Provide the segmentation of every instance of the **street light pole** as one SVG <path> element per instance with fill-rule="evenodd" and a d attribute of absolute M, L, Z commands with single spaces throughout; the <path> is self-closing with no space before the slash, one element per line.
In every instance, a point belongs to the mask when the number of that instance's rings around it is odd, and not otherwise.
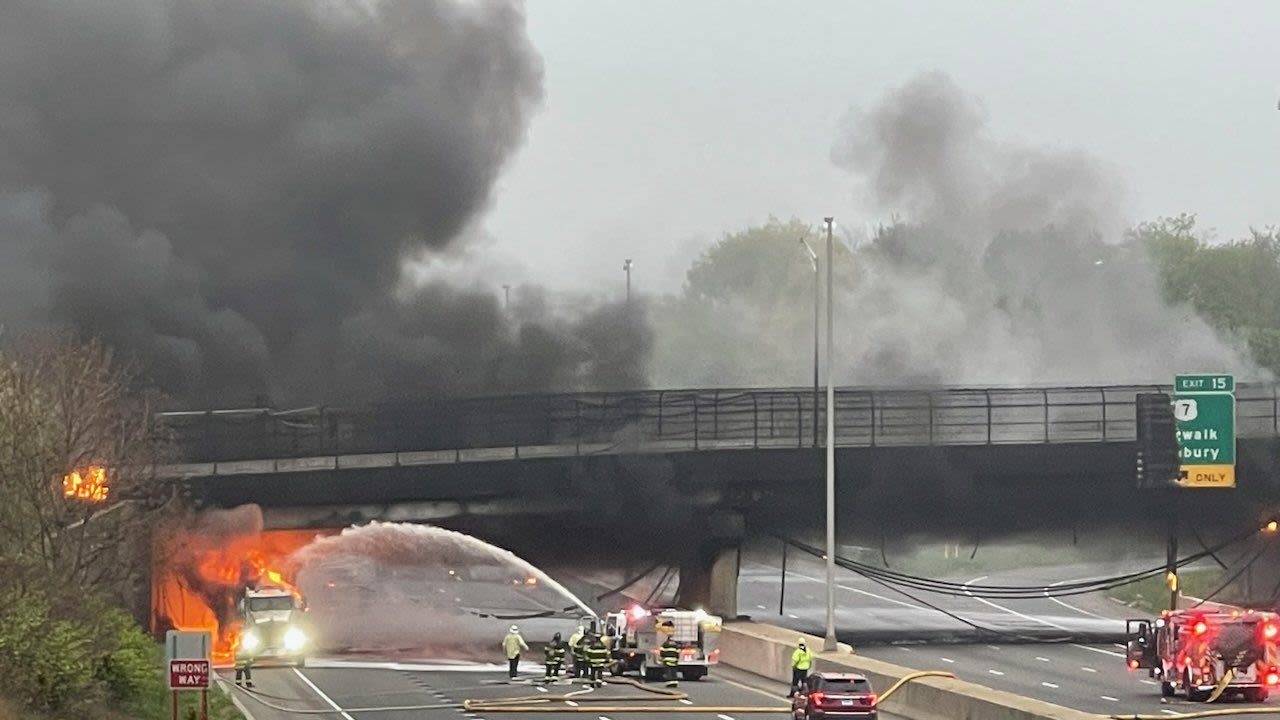
<path fill-rule="evenodd" d="M 813 295 L 814 307 L 813 330 L 813 403 L 812 421 L 813 447 L 818 448 L 819 418 L 819 333 L 820 311 L 820 281 L 818 257 L 803 237 L 799 239 L 811 261 L 813 269 Z"/>
<path fill-rule="evenodd" d="M 827 403 L 826 494 L 826 579 L 827 586 L 826 633 L 824 640 L 824 651 L 836 651 L 837 645 L 835 622 L 835 454 L 835 410 L 833 376 L 834 318 L 834 300 L 833 271 L 834 261 L 833 238 L 833 217 L 824 217 L 827 233 L 827 265 L 826 269 L 827 299 L 826 357 L 827 377 Z"/>
<path fill-rule="evenodd" d="M 624 260 L 623 268 L 626 274 L 626 300 L 627 304 L 630 304 L 631 298 L 631 270 L 633 266 L 633 261 L 629 258 Z"/>
<path fill-rule="evenodd" d="M 504 294 L 504 310 L 509 309 L 510 293 L 511 285 L 507 284 L 503 284 Z"/>

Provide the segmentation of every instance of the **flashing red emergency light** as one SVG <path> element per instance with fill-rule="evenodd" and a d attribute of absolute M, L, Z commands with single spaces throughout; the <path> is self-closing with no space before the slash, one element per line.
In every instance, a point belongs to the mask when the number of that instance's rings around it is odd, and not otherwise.
<path fill-rule="evenodd" d="M 1131 669 L 1137 669 L 1139 664 L 1138 660 L 1132 658 L 1128 660 L 1128 667 Z"/>
<path fill-rule="evenodd" d="M 649 613 L 645 609 L 637 605 L 631 608 L 631 614 L 634 619 L 638 620 L 644 617 Z"/>
<path fill-rule="evenodd" d="M 1262 628 L 1262 634 L 1265 639 L 1270 640 L 1275 639 L 1280 632 L 1280 629 L 1273 623 L 1266 623 Z"/>
<path fill-rule="evenodd" d="M 1266 675 L 1265 681 L 1268 686 L 1280 685 L 1280 673 L 1277 673 L 1274 669 Z"/>
<path fill-rule="evenodd" d="M 1204 635 L 1208 630 L 1208 625 L 1202 620 L 1198 620 L 1192 627 L 1192 634 L 1196 636 Z"/>

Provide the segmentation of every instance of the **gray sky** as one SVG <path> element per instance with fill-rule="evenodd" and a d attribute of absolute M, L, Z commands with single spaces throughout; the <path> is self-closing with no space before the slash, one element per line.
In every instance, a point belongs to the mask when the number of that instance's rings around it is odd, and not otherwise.
<path fill-rule="evenodd" d="M 1113 167 L 1127 184 L 1126 215 L 1132 222 L 1190 210 L 1225 238 L 1280 220 L 1280 113 L 1276 108 L 1280 69 L 1275 29 L 1280 27 L 1280 2 L 1121 2 L 729 2 L 661 0 L 533 0 L 527 8 L 530 36 L 545 62 L 545 106 L 532 122 L 526 145 L 498 183 L 494 206 L 481 225 L 495 240 L 483 264 L 495 268 L 494 284 L 527 280 L 558 288 L 623 289 L 622 258 L 636 259 L 635 283 L 648 292 L 678 288 L 688 262 L 715 237 L 775 215 L 813 220 L 832 212 L 848 227 L 887 219 L 893 208 L 875 208 L 829 157 L 840 120 L 851 107 L 865 108 L 922 70 L 943 70 L 984 103 L 993 137 L 1010 142 L 1089 152 Z"/>

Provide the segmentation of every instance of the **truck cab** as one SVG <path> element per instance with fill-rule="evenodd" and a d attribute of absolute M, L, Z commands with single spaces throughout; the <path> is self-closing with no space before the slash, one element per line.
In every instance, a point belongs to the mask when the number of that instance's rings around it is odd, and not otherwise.
<path fill-rule="evenodd" d="M 235 653 L 238 661 L 251 663 L 280 662 L 305 666 L 310 640 L 305 622 L 306 604 L 299 595 L 287 589 L 276 587 L 266 587 L 259 589 L 247 589 L 237 606 L 243 621 Z"/>

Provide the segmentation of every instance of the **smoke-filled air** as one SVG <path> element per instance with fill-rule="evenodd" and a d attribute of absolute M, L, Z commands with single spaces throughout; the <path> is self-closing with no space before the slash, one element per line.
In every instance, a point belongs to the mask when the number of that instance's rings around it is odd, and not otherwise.
<path fill-rule="evenodd" d="M 856 222 L 838 229 L 835 377 L 839 383 L 893 385 L 1164 382 L 1186 368 L 1215 368 L 1258 379 L 1263 373 L 1237 349 L 1240 343 L 1218 336 L 1188 304 L 1171 303 L 1144 244 L 1126 226 L 1125 183 L 1105 161 L 1082 152 L 1004 142 L 992 135 L 982 103 L 942 72 L 920 74 L 865 108 L 853 108 L 844 116 L 830 159 L 848 173 L 855 199 L 878 210 L 885 221 L 870 227 Z M 803 235 L 821 253 L 826 231 L 816 223 L 774 222 L 727 239 L 692 267 L 682 294 L 663 302 L 653 314 L 658 336 L 653 374 L 658 385 L 709 385 L 803 384 L 810 379 L 812 331 L 811 265 L 796 241 Z M 762 258 L 735 270 L 736 251 Z"/>
<path fill-rule="evenodd" d="M 459 251 L 488 202 L 495 179 L 521 142 L 542 97 L 542 60 L 527 39 L 523 7 L 507 2 L 361 0 L 129 0 L 108 3 L 13 0 L 0 7 L 0 318 L 9 333 L 58 325 L 102 338 L 138 361 L 168 394 L 189 403 L 242 404 L 261 397 L 280 402 L 585 387 L 603 382 L 637 384 L 647 336 L 637 312 L 610 306 L 540 302 L 535 287 L 515 294 L 519 312 L 507 313 L 494 289 L 434 275 L 428 282 L 406 272 L 406 262 L 428 267 Z"/>

